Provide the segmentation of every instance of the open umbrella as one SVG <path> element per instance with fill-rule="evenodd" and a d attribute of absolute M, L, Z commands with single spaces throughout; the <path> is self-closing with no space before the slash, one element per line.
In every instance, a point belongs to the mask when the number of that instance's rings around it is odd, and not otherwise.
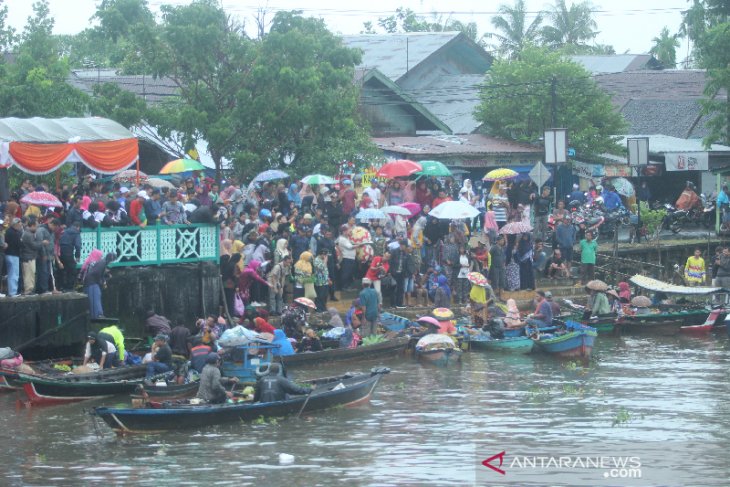
<path fill-rule="evenodd" d="M 379 210 L 389 215 L 399 215 L 408 217 L 412 217 L 410 210 L 402 206 L 394 205 L 389 206 L 385 206 Z"/>
<path fill-rule="evenodd" d="M 405 202 L 407 203 L 402 203 L 397 206 L 400 206 L 407 209 L 410 213 L 411 217 L 415 216 L 420 213 L 421 209 L 422 209 L 420 204 L 413 202 Z"/>
<path fill-rule="evenodd" d="M 452 174 L 451 170 L 441 162 L 432 160 L 428 160 L 424 161 L 419 161 L 423 169 L 416 173 L 419 177 L 424 176 L 422 177 L 432 176 L 436 177 L 445 176 L 451 176 Z"/>
<path fill-rule="evenodd" d="M 391 179 L 399 177 L 407 177 L 422 170 L 422 165 L 414 161 L 404 159 L 402 160 L 397 160 L 389 162 L 382 166 L 376 173 L 377 177 L 379 177 Z"/>
<path fill-rule="evenodd" d="M 503 168 L 499 168 L 488 172 L 483 179 L 485 181 L 499 181 L 512 179 L 518 176 L 517 172 L 511 169 Z"/>
<path fill-rule="evenodd" d="M 604 282 L 600 280 L 592 280 L 587 283 L 586 286 L 589 290 L 604 292 L 608 290 L 608 285 Z"/>
<path fill-rule="evenodd" d="M 21 198 L 20 202 L 30 205 L 49 207 L 61 207 L 62 205 L 61 201 L 57 197 L 50 193 L 43 191 L 34 191 L 27 194 Z"/>
<path fill-rule="evenodd" d="M 634 196 L 635 190 L 631 182 L 625 178 L 621 177 L 609 180 L 609 184 L 613 185 L 617 193 L 622 196 L 629 197 Z"/>
<path fill-rule="evenodd" d="M 479 215 L 480 213 L 476 208 L 462 201 L 447 201 L 438 205 L 430 211 L 429 216 L 430 216 L 440 219 L 464 219 L 473 218 Z"/>
<path fill-rule="evenodd" d="M 501 228 L 498 233 L 506 235 L 512 235 L 531 232 L 533 228 L 529 223 L 522 221 L 517 222 L 512 222 L 508 223 Z"/>
<path fill-rule="evenodd" d="M 159 178 L 152 177 L 147 180 L 148 184 L 156 188 L 164 188 L 175 189 L 175 185 L 173 184 L 169 181 Z"/>
<path fill-rule="evenodd" d="M 254 182 L 261 182 L 287 178 L 290 176 L 286 172 L 275 169 L 267 170 L 260 173 L 256 175 L 253 179 Z"/>
<path fill-rule="evenodd" d="M 438 321 L 436 318 L 428 316 L 423 316 L 419 318 L 416 321 L 426 323 L 439 327 L 440 325 Z"/>
<path fill-rule="evenodd" d="M 309 175 L 302 178 L 301 182 L 310 185 L 321 185 L 336 184 L 337 182 L 336 180 L 328 176 L 320 174 L 312 174 L 314 175 Z"/>
<path fill-rule="evenodd" d="M 311 309 L 316 309 L 316 304 L 310 299 L 305 297 L 302 297 L 294 299 L 294 302 L 298 303 L 306 307 L 313 308 Z"/>
<path fill-rule="evenodd" d="M 441 307 L 442 308 L 435 308 L 432 312 L 433 317 L 439 320 L 450 320 L 454 318 L 454 314 L 449 308 L 445 308 Z"/>
<path fill-rule="evenodd" d="M 114 176 L 113 175 L 112 181 L 122 183 L 136 184 L 137 179 L 137 175 L 139 175 L 140 184 L 146 182 L 148 175 L 143 172 L 129 169 L 120 172 Z"/>
<path fill-rule="evenodd" d="M 648 307 L 652 306 L 652 304 L 651 299 L 645 296 L 635 296 L 631 301 L 631 305 L 638 307 Z"/>
<path fill-rule="evenodd" d="M 358 212 L 355 217 L 359 221 L 383 220 L 388 218 L 386 214 L 382 211 L 378 209 L 371 208 L 369 209 L 363 209 Z"/>
<path fill-rule="evenodd" d="M 478 272 L 471 272 L 466 276 L 469 282 L 475 285 L 485 287 L 488 283 L 486 277 L 482 274 Z"/>
<path fill-rule="evenodd" d="M 165 164 L 160 170 L 159 174 L 168 174 L 185 172 L 192 171 L 198 171 L 206 169 L 199 161 L 192 159 L 176 159 Z"/>

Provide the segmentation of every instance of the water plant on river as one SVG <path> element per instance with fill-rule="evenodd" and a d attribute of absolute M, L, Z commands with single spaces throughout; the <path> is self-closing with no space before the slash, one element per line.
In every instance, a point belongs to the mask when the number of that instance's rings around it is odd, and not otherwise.
<path fill-rule="evenodd" d="M 630 412 L 625 408 L 621 407 L 614 418 L 612 422 L 612 427 L 628 424 L 632 420 L 632 416 Z"/>

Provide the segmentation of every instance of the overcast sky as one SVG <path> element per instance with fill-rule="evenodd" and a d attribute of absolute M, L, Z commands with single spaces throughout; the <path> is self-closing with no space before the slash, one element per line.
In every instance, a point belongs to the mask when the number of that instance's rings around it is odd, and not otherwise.
<path fill-rule="evenodd" d="M 480 35 L 491 30 L 490 18 L 501 3 L 511 4 L 511 0 L 506 2 L 478 0 L 451 0 L 447 2 L 431 0 L 370 0 L 366 2 L 347 2 L 328 0 L 271 0 L 267 3 L 255 0 L 222 0 L 223 7 L 248 25 L 253 26 L 253 18 L 258 8 L 263 7 L 270 11 L 299 9 L 304 11 L 306 15 L 323 18 L 331 30 L 343 34 L 358 34 L 362 29 L 363 21 L 372 20 L 375 24 L 378 17 L 390 16 L 398 6 L 404 6 L 426 16 L 436 11 L 445 17 L 450 16 L 464 22 L 477 21 Z M 646 53 L 651 47 L 651 41 L 666 25 L 673 34 L 678 30 L 681 20 L 681 10 L 688 7 L 688 0 L 603 0 L 593 2 L 599 33 L 597 43 L 614 45 L 617 53 Z M 49 0 L 51 12 L 56 21 L 55 32 L 65 34 L 77 33 L 90 25 L 89 20 L 94 13 L 98 0 Z M 9 23 L 20 31 L 31 12 L 32 0 L 6 0 L 9 10 Z M 187 4 L 187 0 L 150 0 L 149 5 L 157 13 L 161 4 Z M 527 7 L 532 11 L 548 8 L 549 3 L 536 0 L 526 0 Z M 687 56 L 687 43 L 683 42 L 677 56 L 679 62 Z"/>

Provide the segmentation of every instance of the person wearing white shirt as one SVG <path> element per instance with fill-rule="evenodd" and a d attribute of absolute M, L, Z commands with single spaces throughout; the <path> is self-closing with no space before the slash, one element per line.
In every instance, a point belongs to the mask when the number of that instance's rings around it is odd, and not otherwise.
<path fill-rule="evenodd" d="M 378 187 L 378 182 L 376 178 L 372 178 L 370 182 L 370 187 L 366 188 L 363 193 L 369 196 L 373 203 L 373 208 L 379 208 L 382 195 L 381 191 Z"/>

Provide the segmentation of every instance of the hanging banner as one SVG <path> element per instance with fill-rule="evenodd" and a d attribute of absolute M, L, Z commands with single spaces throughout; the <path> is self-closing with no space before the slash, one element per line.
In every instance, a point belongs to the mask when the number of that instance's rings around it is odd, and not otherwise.
<path fill-rule="evenodd" d="M 578 161 L 573 160 L 575 161 L 571 161 L 573 171 L 573 175 L 574 174 L 581 178 L 587 179 L 591 179 L 601 177 L 604 175 L 604 166 L 597 164 L 591 164 Z"/>
<path fill-rule="evenodd" d="M 604 177 L 630 177 L 634 176 L 634 172 L 632 167 L 627 165 L 604 165 Z"/>
<path fill-rule="evenodd" d="M 376 176 L 377 169 L 373 166 L 367 168 L 363 171 L 362 178 L 362 183 L 363 187 L 368 187 L 370 184 L 371 179 L 375 178 Z"/>
<path fill-rule="evenodd" d="M 692 152 L 688 153 L 665 153 L 665 165 L 667 171 L 707 171 L 709 168 L 709 156 L 708 152 Z"/>

